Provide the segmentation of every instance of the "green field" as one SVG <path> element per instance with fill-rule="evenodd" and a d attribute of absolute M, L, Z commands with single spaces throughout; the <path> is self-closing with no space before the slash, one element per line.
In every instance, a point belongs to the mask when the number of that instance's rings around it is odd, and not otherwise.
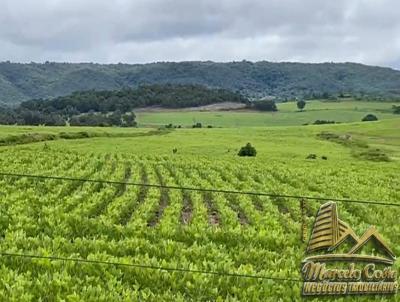
<path fill-rule="evenodd" d="M 304 112 L 299 112 L 294 102 L 283 103 L 277 104 L 278 112 L 256 112 L 252 111 L 242 112 L 229 111 L 209 112 L 193 111 L 189 112 L 183 111 L 176 111 L 144 112 L 137 112 L 139 126 L 155 126 L 166 125 L 170 123 L 186 127 L 191 126 L 197 122 L 201 122 L 204 126 L 209 125 L 216 127 L 246 127 L 273 126 L 302 125 L 307 123 L 311 124 L 317 120 L 329 120 L 342 123 L 360 121 L 367 113 L 373 113 L 377 115 L 379 119 L 389 119 L 397 117 L 391 111 L 393 103 L 350 101 L 335 102 L 319 101 L 308 101 Z"/>
<path fill-rule="evenodd" d="M 301 241 L 301 218 L 298 198 L 292 198 L 239 195 L 124 185 L 128 182 L 246 191 L 268 192 L 277 194 L 384 201 L 400 204 L 400 118 L 384 112 L 377 113 L 381 121 L 317 126 L 277 126 L 285 120 L 267 123 L 278 127 L 262 127 L 262 113 L 215 113 L 225 115 L 220 125 L 228 128 L 156 130 L 152 128 L 125 129 L 117 128 L 33 127 L 0 127 L 0 138 L 4 144 L 0 148 L 1 172 L 19 173 L 121 181 L 123 184 L 113 184 L 0 176 L 0 252 L 64 257 L 175 268 L 300 279 L 300 266 L 307 245 Z M 301 301 L 301 282 L 270 280 L 167 271 L 119 266 L 0 256 L 0 301 L 95 301 Z M 371 225 L 375 225 L 396 255 L 400 255 L 400 227 L 398 223 L 400 208 L 338 202 L 340 218 L 349 223 L 359 236 Z M 284 104 L 287 117 L 307 114 L 324 119 L 319 113 L 331 114 L 337 120 L 342 117 L 342 111 L 327 108 L 325 104 L 316 102 L 303 113 L 294 112 L 292 104 Z M 354 110 L 353 104 L 341 104 L 341 110 L 358 119 L 378 105 L 364 102 L 361 111 Z M 323 201 L 307 201 L 306 206 L 307 231 L 310 231 L 316 212 Z M 398 301 L 398 297 L 358 296 L 338 299 L 334 301 Z M 238 149 L 249 141 L 258 151 L 256 158 L 242 158 L 237 156 Z M 65 139 L 61 132 L 71 134 L 85 131 L 89 137 Z M 174 124 L 182 123 L 186 117 L 191 125 L 190 113 L 175 114 Z M 251 124 L 258 127 L 234 127 L 235 116 L 240 114 L 241 126 Z M 23 143 L 26 137 L 34 137 L 37 142 Z M 249 116 L 259 116 L 259 120 L 245 120 Z M 310 154 L 316 154 L 316 160 L 305 159 Z M 164 113 L 154 113 L 153 120 L 157 117 L 161 118 Z M 330 301 L 334 299 L 324 298 L 309 301 Z M 385 111 L 389 104 L 380 104 Z M 334 140 L 326 139 L 328 133 Z M 214 113 L 203 113 L 211 117 Z"/>

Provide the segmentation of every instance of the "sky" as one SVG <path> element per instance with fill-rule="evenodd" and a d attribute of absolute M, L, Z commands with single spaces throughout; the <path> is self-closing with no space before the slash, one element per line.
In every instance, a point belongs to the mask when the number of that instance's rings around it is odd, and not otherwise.
<path fill-rule="evenodd" d="M 356 62 L 400 69 L 400 2 L 395 0 L 190 0 L 6 0 L 1 0 L 0 19 L 0 61 L 25 62 L 37 62 L 54 61 L 59 62 L 142 63 L 160 61 L 177 61 L 208 60 L 221 62 L 246 60 L 254 61 L 339 62 Z"/>

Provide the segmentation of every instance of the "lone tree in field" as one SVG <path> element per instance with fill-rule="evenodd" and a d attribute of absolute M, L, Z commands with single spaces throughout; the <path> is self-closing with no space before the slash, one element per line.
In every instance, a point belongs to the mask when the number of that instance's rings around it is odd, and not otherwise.
<path fill-rule="evenodd" d="M 300 100 L 298 101 L 297 102 L 297 108 L 302 111 L 303 111 L 304 107 L 305 109 L 306 103 L 304 100 Z"/>
<path fill-rule="evenodd" d="M 366 116 L 362 118 L 362 121 L 376 121 L 379 119 L 373 114 L 367 114 Z"/>
<path fill-rule="evenodd" d="M 256 156 L 257 152 L 255 148 L 249 143 L 247 143 L 245 147 L 244 145 L 240 150 L 239 149 L 238 156 Z"/>

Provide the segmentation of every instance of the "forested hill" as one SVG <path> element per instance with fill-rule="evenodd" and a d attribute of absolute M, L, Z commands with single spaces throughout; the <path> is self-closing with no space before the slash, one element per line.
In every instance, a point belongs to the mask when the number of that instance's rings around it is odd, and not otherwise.
<path fill-rule="evenodd" d="M 186 84 L 155 84 L 151 85 L 141 85 L 137 88 L 107 91 L 98 91 L 92 90 L 75 92 L 69 95 L 48 99 L 36 99 L 23 102 L 16 106 L 8 106 L 0 107 L 0 124 L 15 125 L 43 125 L 62 126 L 67 124 L 75 126 L 115 126 L 132 127 L 136 125 L 134 109 L 141 107 L 158 106 L 165 108 L 179 108 L 199 106 L 224 102 L 234 102 L 249 103 L 247 98 L 238 93 L 219 88 L 208 88 L 200 85 Z"/>
<path fill-rule="evenodd" d="M 207 62 L 160 63 L 128 65 L 124 64 L 105 65 L 88 63 L 80 64 L 58 63 L 32 64 L 23 64 L 4 62 L 0 64 L 0 102 L 7 103 L 15 103 L 36 98 L 50 98 L 69 94 L 75 91 L 90 90 L 114 90 L 129 87 L 136 87 L 142 84 L 168 83 L 175 84 L 197 84 L 237 91 L 248 97 L 276 96 L 284 98 L 299 97 L 315 97 L 345 93 L 363 97 L 367 96 L 388 98 L 400 96 L 400 71 L 387 68 L 375 67 L 351 63 L 331 63 L 315 64 L 259 62 L 253 63 L 248 61 L 225 63 Z"/>
<path fill-rule="evenodd" d="M 152 85 L 142 85 L 137 88 L 107 91 L 95 91 L 95 90 L 76 92 L 66 96 L 62 96 L 51 99 L 42 99 L 26 101 L 22 102 L 19 107 L 23 109 L 45 113 L 56 113 L 66 115 L 93 112 L 100 112 L 104 113 L 117 111 L 124 112 L 128 112 L 140 107 L 157 106 L 165 108 L 180 108 L 201 106 L 215 103 L 228 102 L 238 102 L 245 103 L 249 100 L 238 93 L 223 89 L 209 88 L 202 86 L 189 84 L 185 85 L 181 84 L 154 84 Z"/>

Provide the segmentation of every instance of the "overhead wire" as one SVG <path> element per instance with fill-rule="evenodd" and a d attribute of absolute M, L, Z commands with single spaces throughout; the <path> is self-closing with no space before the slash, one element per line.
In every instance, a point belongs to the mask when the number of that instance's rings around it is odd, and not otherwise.
<path fill-rule="evenodd" d="M 296 195 L 271 193 L 267 192 L 245 191 L 232 190 L 209 188 L 202 188 L 178 186 L 158 184 L 141 183 L 133 182 L 127 182 L 111 180 L 81 178 L 79 178 L 64 176 L 54 176 L 31 174 L 4 172 L 0 172 L 0 176 L 11 177 L 41 179 L 48 179 L 64 181 L 69 181 L 88 182 L 115 185 L 139 186 L 153 188 L 193 191 L 216 193 L 262 196 L 276 198 L 283 198 L 302 199 L 318 201 L 331 201 L 347 203 L 353 203 L 373 205 L 400 207 L 400 203 L 380 201 L 371 201 L 355 199 L 342 198 Z"/>
<path fill-rule="evenodd" d="M 78 258 L 72 258 L 53 256 L 46 256 L 30 254 L 13 253 L 5 252 L 0 252 L 0 256 L 5 257 L 23 258 L 34 259 L 38 259 L 54 261 L 66 261 L 79 263 L 86 264 L 93 264 L 106 265 L 127 267 L 134 268 L 156 270 L 170 272 L 175 272 L 188 273 L 199 274 L 214 275 L 224 277 L 235 277 L 242 278 L 259 279 L 277 281 L 297 282 L 301 282 L 302 280 L 295 278 L 290 278 L 269 276 L 261 275 L 241 274 L 237 273 L 225 272 L 202 270 L 198 270 L 182 268 L 176 268 L 143 264 L 125 263 L 99 260 L 95 260 Z"/>
<path fill-rule="evenodd" d="M 98 183 L 114 185 L 126 185 L 179 190 L 196 191 L 214 193 L 234 194 L 263 196 L 277 198 L 290 198 L 303 200 L 326 201 L 331 201 L 362 204 L 400 207 L 400 204 L 381 201 L 376 201 L 358 200 L 339 198 L 333 198 L 309 196 L 270 193 L 266 192 L 227 190 L 223 189 L 187 187 L 144 183 L 128 182 L 99 179 L 78 178 L 63 176 L 55 176 L 31 174 L 4 172 L 0 172 L 0 176 L 6 177 L 29 178 L 37 179 L 86 182 Z M 215 275 L 225 277 L 232 277 L 258 279 L 286 282 L 302 282 L 302 279 L 258 275 L 244 274 L 225 272 L 168 267 L 143 264 L 126 263 L 109 261 L 53 256 L 49 256 L 4 252 L 0 252 L 0 256 L 4 257 L 8 257 L 32 259 L 43 259 L 53 261 L 67 261 L 85 264 L 93 264 L 117 266 L 173 272 Z"/>

